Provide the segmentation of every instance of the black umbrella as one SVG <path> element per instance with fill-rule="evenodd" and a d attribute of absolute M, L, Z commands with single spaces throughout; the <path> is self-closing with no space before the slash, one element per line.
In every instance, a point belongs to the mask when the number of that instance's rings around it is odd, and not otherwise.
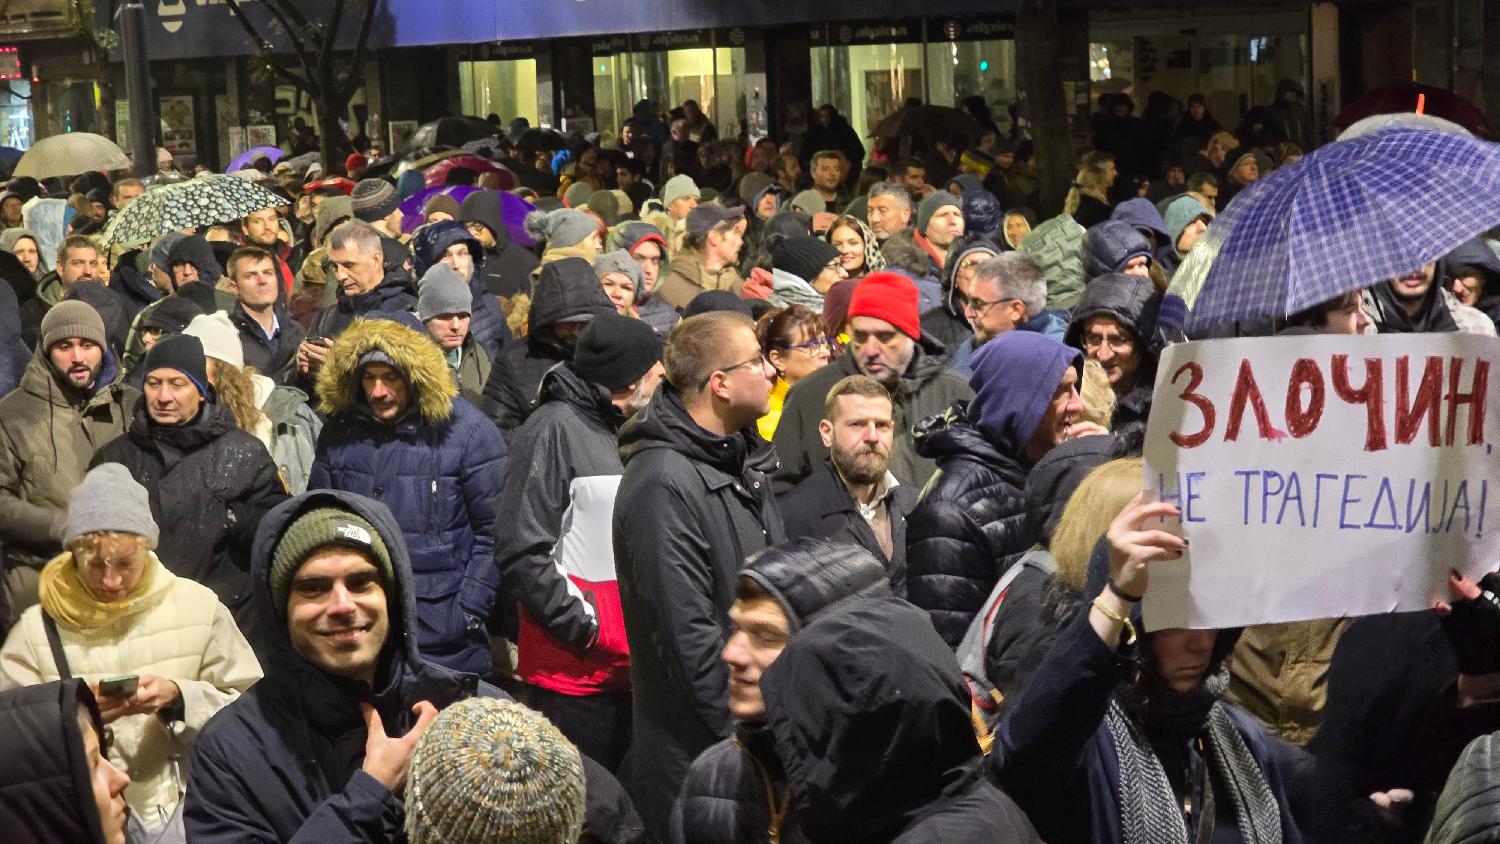
<path fill-rule="evenodd" d="M 418 127 L 411 136 L 408 144 L 408 148 L 443 146 L 456 148 L 475 140 L 494 135 L 498 130 L 486 120 L 470 116 L 442 117 Z"/>
<path fill-rule="evenodd" d="M 932 105 L 921 105 L 901 108 L 881 120 L 869 133 L 872 137 L 883 139 L 921 138 L 951 142 L 962 137 L 964 144 L 978 140 L 980 133 L 979 127 L 969 115 L 959 109 Z"/>

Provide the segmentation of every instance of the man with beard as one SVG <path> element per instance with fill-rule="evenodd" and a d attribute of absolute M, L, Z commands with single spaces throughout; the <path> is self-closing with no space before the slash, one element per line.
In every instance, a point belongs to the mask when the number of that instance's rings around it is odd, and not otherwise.
<path fill-rule="evenodd" d="M 521 603 L 518 674 L 523 683 L 517 697 L 542 713 L 587 756 L 616 771 L 629 741 L 631 720 L 630 657 L 621 614 L 609 525 L 623 468 L 617 443 L 619 428 L 649 402 L 662 378 L 662 342 L 642 321 L 614 314 L 599 314 L 584 328 L 572 359 L 555 366 L 542 378 L 538 408 L 515 430 L 499 510 L 511 517 L 513 528 L 498 536 L 495 559 L 501 574 L 503 600 Z"/>
<path fill-rule="evenodd" d="M 289 296 L 293 285 L 294 273 L 288 262 L 291 252 L 290 245 L 281 238 L 280 216 L 273 207 L 253 212 L 240 221 L 240 241 L 243 246 L 260 248 L 271 254 L 281 297 Z"/>
<path fill-rule="evenodd" d="M 15 615 L 36 601 L 38 572 L 49 559 L 62 551 L 61 529 L 71 491 L 81 481 L 95 450 L 127 429 L 131 409 L 141 394 L 119 382 L 120 369 L 115 355 L 108 349 L 104 324 L 98 313 L 84 301 L 66 300 L 52 307 L 41 321 L 40 339 L 18 387 L 0 400 L 0 543 L 4 548 L 5 591 Z M 0 600 L 0 637 L 13 619 L 4 612 L 5 601 Z"/>
<path fill-rule="evenodd" d="M 1436 262 L 1431 262 L 1400 277 L 1375 284 L 1364 292 L 1364 309 L 1368 312 L 1376 333 L 1439 333 L 1458 332 L 1491 336 L 1496 336 L 1495 324 L 1479 310 L 1460 304 L 1448 291 L 1435 284 Z"/>
<path fill-rule="evenodd" d="M 846 376 L 860 374 L 876 380 L 891 393 L 895 427 L 889 470 L 903 483 L 920 490 L 934 472 L 937 464 L 916 454 L 910 429 L 916 422 L 947 409 L 954 401 L 970 399 L 972 392 L 963 377 L 944 363 L 945 347 L 921 329 L 918 311 L 918 291 L 911 280 L 893 272 L 878 272 L 866 277 L 854 290 L 848 311 L 850 342 L 847 353 L 799 381 L 788 392 L 774 440 L 782 464 L 776 475 L 781 493 L 815 472 L 830 452 L 817 434 L 829 388 Z"/>
<path fill-rule="evenodd" d="M 829 461 L 779 499 L 788 538 L 823 538 L 860 545 L 885 564 L 887 573 L 897 577 L 905 568 L 906 518 L 916 504 L 917 489 L 900 483 L 888 469 L 894 437 L 894 409 L 888 391 L 880 383 L 862 374 L 842 378 L 828 392 L 818 430 L 823 443 L 830 451 Z"/>

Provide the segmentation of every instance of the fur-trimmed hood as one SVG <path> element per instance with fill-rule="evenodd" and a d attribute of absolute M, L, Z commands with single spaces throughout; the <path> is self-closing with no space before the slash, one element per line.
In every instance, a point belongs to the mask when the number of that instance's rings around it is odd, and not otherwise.
<path fill-rule="evenodd" d="M 404 376 L 414 394 L 415 407 L 423 420 L 430 423 L 446 422 L 453 414 L 453 400 L 458 394 L 458 389 L 441 349 L 427 337 L 395 321 L 360 318 L 337 337 L 317 377 L 316 392 L 323 412 L 331 416 L 367 409 L 359 384 L 361 361 L 370 351 L 382 352 Z"/>

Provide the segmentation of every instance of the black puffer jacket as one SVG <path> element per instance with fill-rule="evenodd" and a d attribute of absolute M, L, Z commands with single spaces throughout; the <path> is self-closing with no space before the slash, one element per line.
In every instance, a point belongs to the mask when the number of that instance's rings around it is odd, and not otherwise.
<path fill-rule="evenodd" d="M 1116 431 L 1130 423 L 1146 421 L 1150 411 L 1152 389 L 1158 357 L 1163 344 L 1156 329 L 1163 296 L 1148 278 L 1120 273 L 1106 273 L 1091 281 L 1078 305 L 1074 309 L 1065 337 L 1066 344 L 1081 349 L 1083 334 L 1088 321 L 1100 316 L 1112 318 L 1134 337 L 1136 353 L 1141 357 L 1136 374 L 1136 386 L 1117 398 L 1117 404 L 1111 427 Z"/>
<path fill-rule="evenodd" d="M 791 813 L 796 815 L 801 832 L 812 842 L 926 844 L 930 842 L 1040 842 L 1022 811 L 978 770 L 981 756 L 969 716 L 969 695 L 954 657 L 934 633 L 923 612 L 898 598 L 860 601 L 820 619 L 801 631 L 762 675 L 761 686 L 776 753 L 786 770 Z"/>
<path fill-rule="evenodd" d="M 614 312 L 614 307 L 604 293 L 591 266 L 580 257 L 556 261 L 543 267 L 535 286 L 529 316 L 530 330 L 524 341 L 508 343 L 493 364 L 490 376 L 484 387 L 483 411 L 505 435 L 526 420 L 537 405 L 537 394 L 544 374 L 556 364 L 572 358 L 572 346 L 562 342 L 551 327 L 565 320 Z"/>
<path fill-rule="evenodd" d="M 94 456 L 89 468 L 105 463 L 122 463 L 147 490 L 153 516 L 161 531 L 157 555 L 172 572 L 210 587 L 232 612 L 246 638 L 259 649 L 265 640 L 250 605 L 249 551 L 257 526 L 265 513 L 288 497 L 275 463 L 260 440 L 238 428 L 229 407 L 216 403 L 205 404 L 196 419 L 182 426 L 160 426 L 150 419 L 144 400 L 138 403 L 128 433 L 103 446 Z"/>
<path fill-rule="evenodd" d="M 82 678 L 23 687 L 0 693 L 0 750 L 7 760 L 0 767 L 0 829 L 9 844 L 104 844 L 98 809 L 93 795 L 90 763 L 85 754 L 82 731 L 77 717 L 78 707 L 85 704 L 99 736 L 105 733 L 92 695 Z"/>
<path fill-rule="evenodd" d="M 673 388 L 663 383 L 648 406 L 623 426 L 620 436 L 624 473 L 614 504 L 613 541 L 620 597 L 631 656 L 630 672 L 634 697 L 632 743 L 621 774 L 650 833 L 665 841 L 670 812 L 691 761 L 706 748 L 729 735 L 733 726 L 728 710 L 728 672 L 722 660 L 736 575 L 749 555 L 784 540 L 782 521 L 771 493 L 768 473 L 774 463 L 774 453 L 751 427 L 727 438 L 713 435 L 696 424 Z"/>
<path fill-rule="evenodd" d="M 939 471 L 908 520 L 908 572 L 905 584 L 893 584 L 897 591 L 931 614 L 934 626 L 951 647 L 958 646 L 972 617 L 1007 566 L 1035 542 L 1036 536 L 1027 524 L 1023 489 L 1027 470 L 1015 459 L 1002 453 L 965 419 L 967 403 L 959 402 L 946 413 L 921 421 L 914 431 L 917 452 L 938 462 Z"/>
<path fill-rule="evenodd" d="M 490 294 L 507 298 L 529 291 L 531 274 L 540 263 L 536 255 L 524 247 L 512 241 L 509 230 L 503 222 L 502 197 L 498 191 L 482 190 L 469 194 L 461 205 L 459 219 L 463 222 L 477 222 L 485 226 L 495 239 L 495 247 L 486 248 L 483 264 L 484 285 Z"/>

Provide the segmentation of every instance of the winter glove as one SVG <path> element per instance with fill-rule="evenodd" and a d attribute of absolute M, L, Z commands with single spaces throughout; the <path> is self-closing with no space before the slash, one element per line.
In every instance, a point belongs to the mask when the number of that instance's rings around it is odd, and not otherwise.
<path fill-rule="evenodd" d="M 1451 603 L 1452 611 L 1440 619 L 1443 630 L 1456 656 L 1460 674 L 1479 675 L 1500 672 L 1500 574 L 1490 572 L 1479 581 L 1480 594 L 1474 598 Z"/>

